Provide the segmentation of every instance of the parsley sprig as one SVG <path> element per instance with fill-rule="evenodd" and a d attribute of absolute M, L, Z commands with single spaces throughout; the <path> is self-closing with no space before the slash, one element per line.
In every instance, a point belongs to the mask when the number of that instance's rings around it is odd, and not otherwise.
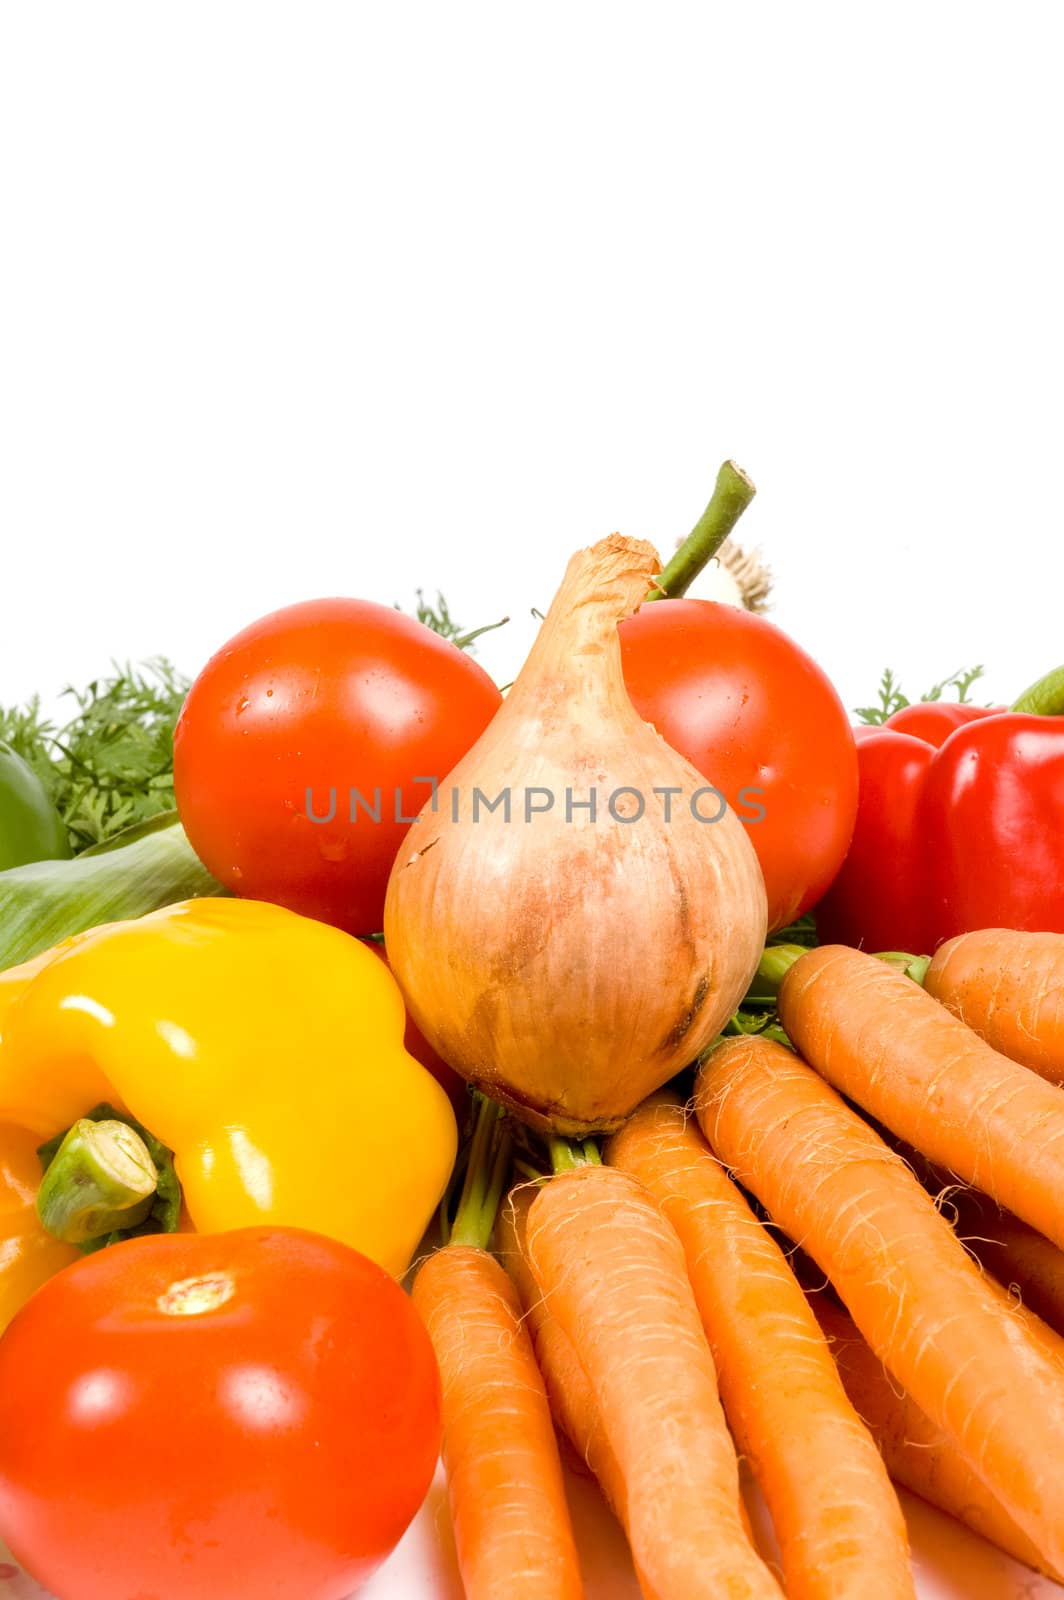
<path fill-rule="evenodd" d="M 435 606 L 426 601 L 423 589 L 416 589 L 417 603 L 415 613 L 417 620 L 445 639 L 471 654 L 475 654 L 474 641 L 482 635 L 508 623 L 509 618 L 505 617 L 494 623 L 467 630 L 452 618 L 446 598 L 438 590 Z M 395 609 L 401 609 L 397 604 Z"/>
<path fill-rule="evenodd" d="M 855 714 L 863 724 L 879 726 L 885 723 L 891 715 L 913 703 L 902 690 L 900 682 L 892 670 L 887 668 L 880 679 L 878 704 L 855 709 Z M 972 668 L 959 670 L 932 686 L 930 690 L 919 696 L 919 703 L 938 702 L 951 690 L 955 691 L 953 697 L 959 703 L 971 704 L 970 689 L 984 674 L 984 667 L 980 665 Z"/>
<path fill-rule="evenodd" d="M 90 683 L 83 691 L 70 687 L 63 693 L 76 707 L 66 721 L 58 725 L 44 718 L 38 696 L 18 708 L 0 709 L 0 738 L 10 744 L 42 779 L 68 829 L 72 848 L 76 853 L 104 841 L 131 825 L 173 808 L 173 730 L 190 683 L 162 656 L 134 666 L 112 663 L 111 673 Z"/>

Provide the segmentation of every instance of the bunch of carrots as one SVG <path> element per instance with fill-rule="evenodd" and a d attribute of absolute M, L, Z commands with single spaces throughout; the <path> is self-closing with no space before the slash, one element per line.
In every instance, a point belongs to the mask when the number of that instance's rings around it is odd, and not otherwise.
<path fill-rule="evenodd" d="M 915 1593 L 904 1521 L 891 1479 L 924 1497 L 1031 1567 L 1064 1582 L 1064 936 L 989 930 L 950 941 L 929 964 L 885 960 L 838 945 L 789 952 L 771 1033 L 721 1039 L 699 1063 L 691 1100 L 658 1092 L 602 1147 L 552 1145 L 554 1175 L 541 1176 L 513 1154 L 509 1123 L 483 1100 L 450 1242 L 421 1265 L 412 1289 L 436 1348 L 444 1386 L 444 1452 L 460 1567 L 469 1600 L 577 1600 L 583 1590 L 563 1484 L 558 1433 L 593 1473 L 625 1531 L 647 1600 L 911 1600 Z M 755 1548 L 740 1493 L 740 1456 L 761 1488 L 780 1550 L 778 1571 Z"/>

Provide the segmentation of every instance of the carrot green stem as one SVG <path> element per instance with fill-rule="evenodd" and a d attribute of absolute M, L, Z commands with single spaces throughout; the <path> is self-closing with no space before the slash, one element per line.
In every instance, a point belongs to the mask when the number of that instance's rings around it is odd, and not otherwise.
<path fill-rule="evenodd" d="M 1010 708 L 1014 712 L 1041 715 L 1064 715 L 1064 666 L 1055 669 L 1042 677 L 1024 691 Z"/>
<path fill-rule="evenodd" d="M 77 1245 L 138 1225 L 148 1218 L 156 1193 L 159 1175 L 143 1138 L 125 1122 L 116 1120 L 94 1121 L 83 1117 L 70 1128 L 42 1179 L 37 1198 L 37 1211 L 44 1228 L 58 1239 Z"/>
<path fill-rule="evenodd" d="M 893 966 L 922 986 L 931 960 L 929 956 L 915 956 L 907 952 L 890 951 L 875 953 L 877 958 Z"/>
<path fill-rule="evenodd" d="M 744 1004 L 769 1003 L 776 999 L 782 979 L 790 968 L 806 951 L 806 947 L 798 944 L 784 943 L 767 946 L 764 950 L 755 975 L 744 999 Z"/>
<path fill-rule="evenodd" d="M 781 980 L 797 960 L 808 952 L 802 945 L 785 943 L 765 947 L 755 975 L 744 999 L 743 1006 L 770 1005 L 777 999 Z M 908 952 L 889 951 L 876 953 L 878 958 L 895 967 L 922 986 L 930 961 L 928 956 L 916 956 Z M 743 1013 L 739 1012 L 736 1032 L 757 1031 L 743 1027 Z"/>
<path fill-rule="evenodd" d="M 500 1105 L 477 1091 L 474 1128 L 462 1190 L 448 1242 L 483 1249 L 488 1248 L 498 1208 L 507 1182 L 511 1163 L 512 1137 Z"/>
<path fill-rule="evenodd" d="M 719 470 L 713 494 L 704 512 L 692 531 L 670 560 L 657 584 L 648 595 L 648 600 L 683 597 L 690 585 L 712 558 L 728 536 L 756 493 L 755 486 L 743 470 L 732 460 L 724 462 Z"/>
<path fill-rule="evenodd" d="M 601 1158 L 596 1140 L 590 1139 L 578 1142 L 555 1136 L 547 1140 L 552 1172 L 556 1175 L 588 1165 L 601 1165 Z"/>
<path fill-rule="evenodd" d="M 748 1011 L 740 1009 L 733 1014 L 725 1024 L 721 1033 L 709 1048 L 712 1049 L 722 1038 L 754 1035 L 773 1040 L 789 1048 L 793 1048 L 790 1038 L 779 1023 L 776 1014 L 768 1011 L 758 1012 Z"/>

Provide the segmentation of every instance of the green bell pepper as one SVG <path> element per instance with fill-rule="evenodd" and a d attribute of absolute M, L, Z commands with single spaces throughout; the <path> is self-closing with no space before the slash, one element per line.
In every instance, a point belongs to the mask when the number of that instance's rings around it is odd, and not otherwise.
<path fill-rule="evenodd" d="M 66 828 L 41 780 L 27 763 L 7 744 L 0 740 L 0 870 L 44 860 L 67 859 L 72 855 Z"/>

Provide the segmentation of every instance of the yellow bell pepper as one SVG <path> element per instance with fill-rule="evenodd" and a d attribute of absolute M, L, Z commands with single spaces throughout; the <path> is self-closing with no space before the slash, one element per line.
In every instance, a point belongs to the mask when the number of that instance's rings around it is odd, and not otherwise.
<path fill-rule="evenodd" d="M 41 1226 L 36 1209 L 36 1193 L 41 1180 L 41 1164 L 36 1152 L 37 1139 L 23 1129 L 6 1126 L 0 1129 L 0 1333 L 34 1291 L 55 1273 L 78 1258 L 78 1249 L 56 1239 Z"/>
<path fill-rule="evenodd" d="M 271 904 L 205 898 L 88 931 L 0 977 L 0 1216 L 7 1228 L 0 1257 L 0 1326 L 42 1278 L 73 1257 L 69 1246 L 51 1238 L 37 1217 L 31 1156 L 40 1143 L 64 1134 L 101 1103 L 109 1103 L 172 1151 L 188 1226 L 214 1232 L 268 1222 L 313 1229 L 347 1242 L 399 1276 L 405 1269 L 450 1177 L 458 1142 L 454 1114 L 444 1090 L 403 1048 L 404 1008 L 389 969 L 355 938 Z"/>
<path fill-rule="evenodd" d="M 80 1257 L 77 1248 L 56 1239 L 41 1226 L 36 1209 L 36 1198 L 41 1179 L 41 1163 L 37 1153 L 38 1139 L 29 1130 L 5 1123 L 0 1124 L 0 1333 L 28 1297 L 51 1276 Z M 15 968 L 0 972 L 0 1052 L 2 1041 L 5 1012 L 32 979 L 59 951 L 50 950 Z"/>

